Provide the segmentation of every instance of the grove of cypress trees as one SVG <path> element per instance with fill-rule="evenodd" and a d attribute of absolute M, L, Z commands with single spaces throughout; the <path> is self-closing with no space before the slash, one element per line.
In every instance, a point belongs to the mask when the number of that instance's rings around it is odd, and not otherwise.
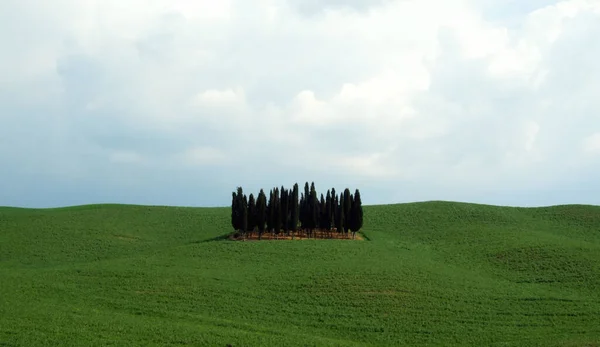
<path fill-rule="evenodd" d="M 307 237 L 317 237 L 318 230 L 322 233 L 321 237 L 326 238 L 332 237 L 333 228 L 347 237 L 352 230 L 352 237 L 356 239 L 356 234 L 363 226 L 363 211 L 360 193 L 357 188 L 353 195 L 348 188 L 344 189 L 338 197 L 334 188 L 327 190 L 326 195 L 322 193 L 317 193 L 314 182 L 306 182 L 304 186 L 304 192 L 300 193 L 298 183 L 294 184 L 292 189 L 287 189 L 283 186 L 271 189 L 268 201 L 265 193 L 262 188 L 256 198 L 253 194 L 245 195 L 241 186 L 237 187 L 236 191 L 232 192 L 231 213 L 231 224 L 234 229 L 246 237 L 253 234 L 256 229 L 260 240 L 264 232 L 271 232 L 274 237 L 282 232 L 289 236 L 291 231 L 293 239 L 299 227 L 306 232 Z"/>

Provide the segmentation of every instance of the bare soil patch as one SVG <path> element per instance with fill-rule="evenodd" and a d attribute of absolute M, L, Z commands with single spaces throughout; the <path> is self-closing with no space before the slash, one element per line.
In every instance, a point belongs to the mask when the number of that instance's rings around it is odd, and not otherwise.
<path fill-rule="evenodd" d="M 280 240 L 295 240 L 318 239 L 326 240 L 330 239 L 341 240 L 353 240 L 364 241 L 364 237 L 360 233 L 356 233 L 355 238 L 350 231 L 348 234 L 321 230 L 315 230 L 313 233 L 309 234 L 302 231 L 290 232 L 289 235 L 285 233 L 274 234 L 265 232 L 259 239 L 259 233 L 254 232 L 244 236 L 240 233 L 233 233 L 228 238 L 229 240 L 238 241 Z"/>

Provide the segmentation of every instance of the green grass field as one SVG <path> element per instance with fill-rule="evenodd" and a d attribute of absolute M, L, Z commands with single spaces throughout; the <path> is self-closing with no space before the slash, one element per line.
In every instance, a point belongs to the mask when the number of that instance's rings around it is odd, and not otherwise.
<path fill-rule="evenodd" d="M 231 231 L 228 208 L 190 208 L 101 205 L 41 210 L 0 208 L 0 346 L 130 346 L 202 345 L 213 346 L 393 346 L 600 346 L 600 207 L 576 205 L 526 209 L 443 202 L 422 203 L 365 207 L 363 235 L 367 241 L 327 240 L 237 242 L 220 238 Z"/>

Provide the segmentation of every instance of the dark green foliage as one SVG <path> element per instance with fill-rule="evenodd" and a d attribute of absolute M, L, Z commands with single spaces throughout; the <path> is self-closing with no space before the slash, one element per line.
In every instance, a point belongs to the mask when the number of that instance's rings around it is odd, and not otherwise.
<path fill-rule="evenodd" d="M 299 217 L 300 208 L 299 203 L 299 188 L 297 182 L 293 187 L 292 197 L 291 202 L 292 200 L 291 209 L 291 224 L 290 228 L 294 233 L 298 227 Z"/>
<path fill-rule="evenodd" d="M 304 188 L 304 192 L 302 195 L 300 210 L 300 220 L 302 229 L 307 230 L 311 228 L 311 222 L 310 196 L 309 185 L 306 181 Z"/>
<path fill-rule="evenodd" d="M 290 231 L 294 231 L 295 230 L 295 226 L 293 224 L 293 217 L 294 211 L 293 213 L 294 206 L 293 197 L 294 195 L 293 190 L 288 190 L 287 199 L 287 203 L 288 207 L 287 212 L 287 223 L 286 230 L 289 236 Z"/>
<path fill-rule="evenodd" d="M 279 234 L 282 227 L 282 220 L 281 205 L 279 188 L 274 188 L 274 232 L 275 234 Z"/>
<path fill-rule="evenodd" d="M 315 187 L 314 182 L 311 183 L 310 192 L 309 206 L 310 216 L 309 227 L 311 230 L 311 234 L 314 229 L 318 227 L 319 217 L 319 203 Z"/>
<path fill-rule="evenodd" d="M 326 218 L 327 208 L 326 203 L 323 195 L 322 193 L 320 197 L 319 210 L 319 228 L 323 230 L 327 229 L 326 228 L 326 224 L 327 216 Z"/>
<path fill-rule="evenodd" d="M 339 202 L 337 206 L 336 227 L 338 233 L 343 233 L 344 231 L 345 216 L 343 203 L 344 199 L 344 192 L 340 193 Z"/>
<path fill-rule="evenodd" d="M 248 204 L 248 220 L 247 224 L 248 230 L 249 232 L 253 232 L 257 225 L 257 208 L 255 199 L 253 195 L 254 194 L 250 194 Z"/>
<path fill-rule="evenodd" d="M 348 214 L 346 218 L 347 222 L 347 230 L 350 231 L 352 227 L 353 219 L 353 212 L 354 198 L 353 194 L 350 194 L 350 209 L 348 210 Z"/>
<path fill-rule="evenodd" d="M 356 189 L 353 199 L 352 205 L 351 220 L 351 224 L 350 228 L 354 235 L 362 228 L 363 224 L 363 212 L 362 203 L 359 190 Z"/>
<path fill-rule="evenodd" d="M 241 228 L 240 228 L 244 234 L 247 233 L 248 229 L 248 203 L 247 196 L 243 194 L 241 212 L 242 210 L 241 216 L 242 214 L 241 223 Z"/>
<path fill-rule="evenodd" d="M 266 196 L 262 188 L 258 196 L 256 204 L 256 224 L 259 234 L 259 238 L 261 237 L 265 230 L 267 218 L 267 203 Z"/>
<path fill-rule="evenodd" d="M 243 210 L 243 196 L 244 196 L 242 187 L 237 187 L 237 194 L 235 191 L 232 195 L 232 207 L 231 222 L 234 230 L 242 230 L 243 226 L 244 213 Z"/>
<path fill-rule="evenodd" d="M 326 199 L 325 204 L 326 202 L 325 213 L 325 219 L 324 228 L 329 231 L 332 227 L 332 203 L 331 194 L 329 190 L 327 192 Z"/>
<path fill-rule="evenodd" d="M 281 214 L 282 228 L 286 234 L 288 233 L 290 214 L 289 206 L 290 204 L 289 193 L 282 185 L 280 194 L 281 207 L 280 212 Z"/>
<path fill-rule="evenodd" d="M 352 200 L 351 194 L 349 189 L 347 187 L 344 191 L 343 206 L 342 205 L 343 210 L 344 222 L 344 233 L 348 234 L 350 221 L 351 212 Z"/>
<path fill-rule="evenodd" d="M 304 194 L 305 193 L 301 193 L 299 204 L 299 220 L 301 227 L 303 230 L 307 228 L 306 223 L 306 200 Z"/>
<path fill-rule="evenodd" d="M 273 232 L 275 225 L 275 203 L 274 194 L 273 190 L 270 190 L 269 203 L 268 201 L 267 210 L 267 228 L 269 232 Z"/>
<path fill-rule="evenodd" d="M 332 227 L 336 228 L 339 233 L 339 229 L 337 229 L 339 212 L 339 199 L 337 195 L 335 193 L 335 189 L 332 189 Z"/>
<path fill-rule="evenodd" d="M 247 225 L 248 231 L 259 230 L 259 238 L 266 229 L 276 235 L 283 230 L 288 236 L 290 231 L 295 231 L 299 224 L 302 230 L 306 232 L 309 237 L 317 230 L 326 236 L 335 227 L 339 233 L 346 233 L 350 230 L 355 234 L 362 226 L 362 204 L 358 194 L 358 201 L 347 187 L 338 197 L 334 188 L 328 190 L 326 196 L 322 193 L 318 196 L 314 182 L 304 184 L 304 193 L 300 194 L 298 183 L 294 184 L 292 189 L 288 190 L 283 186 L 273 188 L 270 192 L 268 202 L 262 188 L 257 199 L 251 193 L 249 201 L 246 203 L 248 211 L 244 212 L 243 191 L 240 186 L 232 195 L 232 203 L 231 222 L 236 230 L 243 230 L 242 220 L 245 212 L 247 216 Z M 354 206 L 357 200 L 358 205 Z"/>
<path fill-rule="evenodd" d="M 238 208 L 238 201 L 237 197 L 236 192 L 233 192 L 232 195 L 231 216 L 231 224 L 234 230 L 238 230 L 238 223 L 237 225 L 239 209 Z"/>

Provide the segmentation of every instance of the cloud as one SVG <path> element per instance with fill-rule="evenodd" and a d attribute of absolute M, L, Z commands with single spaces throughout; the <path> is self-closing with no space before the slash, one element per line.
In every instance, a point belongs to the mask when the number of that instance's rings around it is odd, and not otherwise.
<path fill-rule="evenodd" d="M 537 0 L 526 3 L 490 0 L 412 1 L 398 0 L 324 1 L 266 0 L 258 2 L 231 1 L 58 1 L 49 6 L 26 0 L 5 0 L 0 7 L 0 40 L 4 53 L 0 58 L 0 159 L 6 169 L 0 173 L 0 205 L 44 206 L 105 201 L 186 205 L 227 205 L 231 190 L 240 184 L 251 190 L 314 180 L 318 187 L 361 188 L 365 204 L 433 199 L 461 200 L 516 205 L 585 202 L 598 203 L 599 189 L 588 185 L 600 168 L 598 144 L 600 72 L 596 62 L 600 57 L 600 4 L 590 0 Z M 40 186 L 65 187 L 52 198 L 40 198 Z M 590 193 L 580 194 L 584 183 Z"/>
<path fill-rule="evenodd" d="M 208 165 L 212 165 L 224 163 L 227 159 L 224 153 L 217 149 L 208 147 L 198 147 L 187 150 L 178 156 L 177 160 L 187 165 L 198 165 L 203 166 Z"/>
<path fill-rule="evenodd" d="M 593 154 L 600 154 L 600 133 L 595 133 L 586 138 L 582 141 L 582 146 L 584 151 Z"/>

